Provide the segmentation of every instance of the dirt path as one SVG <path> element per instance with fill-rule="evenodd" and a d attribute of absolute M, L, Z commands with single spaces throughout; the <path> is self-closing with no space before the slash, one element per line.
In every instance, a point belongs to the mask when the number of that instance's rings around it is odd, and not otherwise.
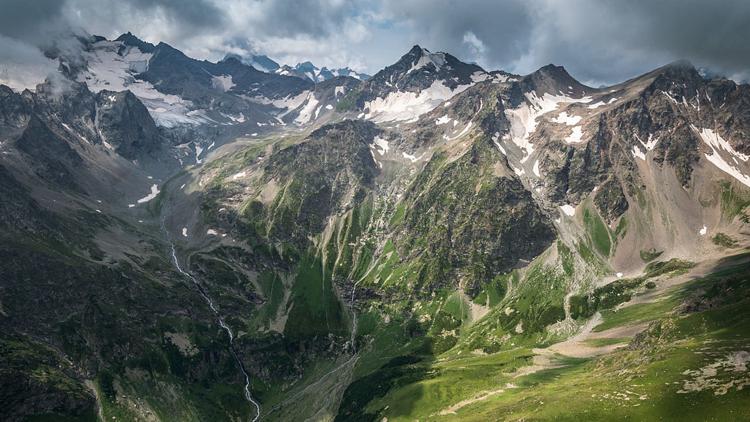
<path fill-rule="evenodd" d="M 454 414 L 459 410 L 464 407 L 477 402 L 482 401 L 486 399 L 495 395 L 500 394 L 504 392 L 508 389 L 517 388 L 515 385 L 508 383 L 505 387 L 494 390 L 482 392 L 472 398 L 461 401 L 445 409 L 441 410 L 438 414 L 442 416 Z"/>

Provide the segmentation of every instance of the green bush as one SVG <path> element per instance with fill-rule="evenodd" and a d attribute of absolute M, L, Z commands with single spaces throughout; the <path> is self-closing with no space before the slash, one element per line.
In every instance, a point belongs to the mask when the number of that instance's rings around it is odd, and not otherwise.
<path fill-rule="evenodd" d="M 640 255 L 641 259 L 645 262 L 648 262 L 652 261 L 660 256 L 664 252 L 662 251 L 658 251 L 654 248 L 652 248 L 648 250 L 642 250 L 640 251 Z"/>
<path fill-rule="evenodd" d="M 712 239 L 713 243 L 720 246 L 727 248 L 732 248 L 737 247 L 738 242 L 727 234 L 719 232 Z"/>

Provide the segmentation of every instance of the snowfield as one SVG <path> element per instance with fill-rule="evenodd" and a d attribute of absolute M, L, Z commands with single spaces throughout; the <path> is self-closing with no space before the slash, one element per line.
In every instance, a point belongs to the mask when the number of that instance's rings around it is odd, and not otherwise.
<path fill-rule="evenodd" d="M 90 90 L 97 93 L 103 90 L 118 91 L 129 90 L 142 101 L 157 124 L 164 127 L 172 127 L 183 124 L 194 125 L 211 122 L 203 110 L 193 110 L 193 103 L 176 95 L 165 94 L 158 91 L 151 83 L 136 79 L 136 75 L 147 70 L 151 54 L 142 52 L 136 47 L 126 46 L 120 41 L 100 41 L 93 44 L 93 49 L 82 53 L 88 64 L 87 70 L 79 74 L 77 80 L 86 83 Z"/>
<path fill-rule="evenodd" d="M 453 90 L 446 86 L 443 81 L 435 80 L 431 86 L 419 92 L 410 92 L 406 91 L 392 92 L 383 98 L 379 97 L 371 101 L 366 102 L 364 106 L 365 112 L 365 118 L 377 122 L 400 121 L 410 120 L 418 117 L 432 110 L 444 101 L 469 88 L 473 84 L 459 85 Z"/>

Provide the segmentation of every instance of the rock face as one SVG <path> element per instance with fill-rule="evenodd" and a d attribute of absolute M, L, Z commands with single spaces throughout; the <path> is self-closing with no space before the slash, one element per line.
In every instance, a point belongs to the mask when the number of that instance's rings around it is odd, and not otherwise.
<path fill-rule="evenodd" d="M 498 151 L 486 140 L 475 143 L 463 156 L 447 164 L 444 156 L 434 156 L 402 200 L 406 208 L 402 232 L 397 245 L 402 246 L 403 256 L 424 261 L 424 268 L 417 283 L 433 289 L 446 284 L 455 286 L 458 280 L 468 291 L 477 292 L 497 274 L 506 272 L 524 260 L 529 261 L 547 248 L 554 238 L 553 228 L 518 179 L 499 174 L 495 167 L 500 157 Z"/>
<path fill-rule="evenodd" d="M 152 154 L 162 147 L 162 140 L 158 130 L 146 107 L 129 91 L 118 93 L 106 91 L 101 91 L 97 96 L 97 127 L 103 140 L 114 146 L 115 151 L 124 158 L 131 160 Z"/>
<path fill-rule="evenodd" d="M 60 185 L 75 190 L 79 189 L 72 171 L 72 167 L 79 165 L 82 161 L 81 157 L 60 137 L 54 133 L 37 116 L 32 116 L 21 137 L 17 140 L 16 145 L 19 150 L 27 155 L 30 160 L 35 163 L 35 173 L 44 180 L 54 185 Z"/>
<path fill-rule="evenodd" d="M 285 186 L 273 202 L 273 207 L 263 211 L 267 219 L 277 221 L 268 234 L 278 241 L 294 243 L 304 242 L 311 236 L 321 233 L 329 217 L 339 214 L 348 207 L 356 206 L 367 190 L 373 190 L 374 179 L 378 171 L 370 152 L 370 144 L 379 131 L 373 124 L 365 122 L 347 121 L 325 126 L 311 133 L 307 141 L 282 150 L 270 157 L 263 169 L 263 181 L 276 183 Z"/>

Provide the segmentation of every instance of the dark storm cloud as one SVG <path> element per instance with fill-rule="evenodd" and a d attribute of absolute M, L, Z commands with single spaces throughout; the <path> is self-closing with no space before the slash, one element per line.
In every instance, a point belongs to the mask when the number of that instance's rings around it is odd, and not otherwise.
<path fill-rule="evenodd" d="M 161 8 L 167 15 L 182 25 L 195 28 L 196 27 L 205 28 L 223 24 L 225 16 L 224 12 L 212 2 L 207 0 L 129 0 L 122 3 L 130 3 L 135 10 L 147 11 Z M 96 3 L 107 3 L 95 0 L 91 2 L 91 7 L 96 7 Z"/>
<path fill-rule="evenodd" d="M 36 1 L 22 0 L 0 0 L 0 34 L 10 38 L 36 43 L 48 40 L 53 32 L 65 27 L 65 22 L 62 15 L 64 1 L 52 0 L 40 0 Z"/>
<path fill-rule="evenodd" d="M 149 23 L 148 17 L 159 11 L 161 17 L 174 24 L 175 29 L 184 28 L 186 32 L 198 29 L 220 27 L 224 22 L 225 13 L 209 0 L 45 0 L 0 0 L 0 35 L 36 44 L 48 43 L 64 33 L 82 33 L 90 27 L 105 28 L 127 23 L 135 26 L 150 25 L 158 25 L 162 22 L 155 18 Z"/>
<path fill-rule="evenodd" d="M 319 38 L 336 31 L 341 23 L 357 13 L 357 2 L 349 1 L 307 0 L 257 0 L 248 2 L 248 7 L 258 8 L 262 13 L 263 19 L 256 23 L 265 34 L 277 36 L 292 36 L 303 35 L 315 38 Z"/>
<path fill-rule="evenodd" d="M 485 55 L 479 59 L 484 65 L 525 73 L 551 62 L 564 65 L 580 79 L 596 82 L 612 82 L 624 79 L 675 59 L 689 59 L 699 66 L 707 66 L 736 77 L 747 77 L 750 59 L 750 2 L 739 0 L 706 1 L 688 0 L 634 0 L 628 1 L 602 0 L 510 0 L 494 1 L 436 2 L 424 0 L 408 1 L 390 0 L 385 5 L 393 17 L 406 16 L 417 32 L 427 34 L 430 45 L 443 46 L 461 55 L 461 34 L 472 33 L 485 45 Z"/>
<path fill-rule="evenodd" d="M 630 2 L 607 2 L 606 12 L 618 22 L 617 31 L 609 31 L 604 39 L 627 48 L 639 48 L 649 51 L 651 55 L 663 56 L 674 59 L 687 59 L 693 61 L 698 65 L 715 67 L 728 72 L 747 73 L 750 67 L 750 2 L 741 0 L 704 1 L 690 0 L 651 1 L 639 0 Z M 600 28 L 603 33 L 607 28 Z"/>
<path fill-rule="evenodd" d="M 420 44 L 431 49 L 449 52 L 462 58 L 484 62 L 504 58 L 520 57 L 529 47 L 530 28 L 533 19 L 523 1 L 493 1 L 471 0 L 462 1 L 438 0 L 387 0 L 384 4 L 386 12 L 395 20 L 403 19 L 412 24 L 414 32 L 420 35 Z M 465 40 L 466 34 L 472 34 L 485 46 L 484 57 L 466 57 L 470 46 Z"/>
<path fill-rule="evenodd" d="M 394 61 L 416 42 L 432 50 L 447 51 L 465 60 L 477 62 L 487 68 L 527 73 L 549 63 L 564 65 L 577 79 L 594 84 L 617 82 L 677 59 L 687 59 L 695 64 L 737 79 L 748 79 L 750 71 L 750 0 L 699 0 L 385 0 L 378 2 L 353 0 L 0 0 L 0 37 L 14 41 L 12 52 L 20 52 L 24 44 L 39 45 L 57 38 L 60 31 L 85 31 L 110 37 L 129 31 L 151 42 L 165 41 L 198 58 L 218 59 L 228 52 L 260 52 L 287 63 L 309 59 L 320 65 L 353 67 L 373 73 Z"/>
<path fill-rule="evenodd" d="M 99 35 L 114 36 L 114 33 L 132 32 L 136 34 L 153 34 L 166 38 L 152 41 L 173 41 L 177 39 L 185 39 L 220 31 L 226 24 L 227 14 L 212 0 L 65 0 L 64 12 L 71 26 L 84 28 L 89 32 Z"/>

